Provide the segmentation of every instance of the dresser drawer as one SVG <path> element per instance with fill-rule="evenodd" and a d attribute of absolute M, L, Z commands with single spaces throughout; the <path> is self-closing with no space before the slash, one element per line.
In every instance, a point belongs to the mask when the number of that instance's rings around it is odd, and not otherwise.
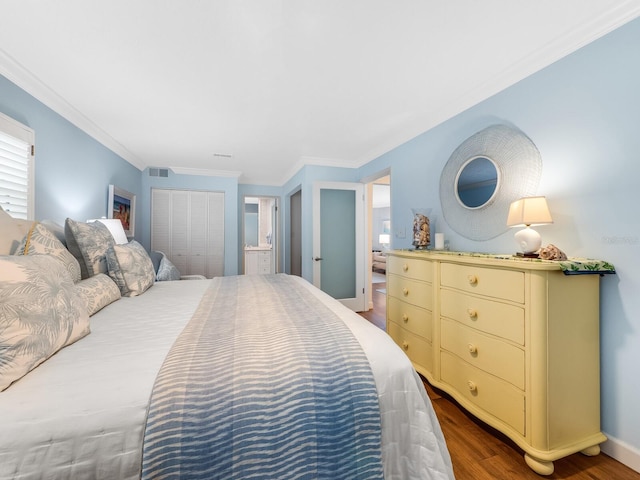
<path fill-rule="evenodd" d="M 432 312 L 423 308 L 418 307 L 407 303 L 394 297 L 388 297 L 387 302 L 387 310 L 388 320 L 397 324 L 403 328 L 430 341 L 432 340 Z"/>
<path fill-rule="evenodd" d="M 504 269 L 495 269 L 480 267 L 472 265 L 461 265 L 446 263 L 441 263 L 441 285 L 486 296 L 508 300 L 515 302 L 524 303 L 524 272 Z"/>
<path fill-rule="evenodd" d="M 440 311 L 442 316 L 453 319 L 479 330 L 507 339 L 524 346 L 525 331 L 524 324 L 525 312 L 524 307 L 490 300 L 470 295 L 454 290 L 442 289 Z"/>
<path fill-rule="evenodd" d="M 431 284 L 426 283 L 402 277 L 397 275 L 389 274 L 387 277 L 387 291 L 390 296 L 400 299 L 406 302 L 419 307 L 431 310 L 433 303 L 433 289 Z"/>
<path fill-rule="evenodd" d="M 409 278 L 431 282 L 433 278 L 433 262 L 419 259 L 409 258 L 394 256 L 389 256 L 387 259 L 387 271 L 396 274 Z"/>
<path fill-rule="evenodd" d="M 429 372 L 433 371 L 433 352 L 431 343 L 405 329 L 393 322 L 387 322 L 387 331 L 396 344 L 400 346 L 412 362 Z"/>
<path fill-rule="evenodd" d="M 442 380 L 450 385 L 469 401 L 496 418 L 510 426 L 523 436 L 525 435 L 525 398 L 523 393 L 512 385 L 477 368 L 449 353 L 442 351 L 441 356 L 441 374 Z"/>
<path fill-rule="evenodd" d="M 441 325 L 441 347 L 456 355 L 470 364 L 507 381 L 520 389 L 525 390 L 525 358 L 523 350 L 513 345 L 491 336 L 476 331 L 452 320 L 443 319 Z"/>

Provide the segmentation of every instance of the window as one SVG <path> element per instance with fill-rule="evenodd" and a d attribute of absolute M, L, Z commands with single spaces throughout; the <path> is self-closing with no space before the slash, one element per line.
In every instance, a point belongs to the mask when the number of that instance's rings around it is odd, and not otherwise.
<path fill-rule="evenodd" d="M 33 154 L 34 136 L 33 130 L 12 119 L 0 113 L 0 207 L 15 218 L 30 219 L 34 218 L 34 158 Z"/>

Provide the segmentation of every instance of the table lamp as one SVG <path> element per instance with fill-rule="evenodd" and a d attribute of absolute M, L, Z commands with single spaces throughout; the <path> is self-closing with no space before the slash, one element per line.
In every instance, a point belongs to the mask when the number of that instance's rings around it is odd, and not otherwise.
<path fill-rule="evenodd" d="M 387 248 L 390 242 L 390 234 L 379 234 L 379 243 L 385 248 Z"/>
<path fill-rule="evenodd" d="M 507 222 L 507 226 L 511 227 L 520 226 L 525 226 L 525 228 L 519 231 L 514 235 L 515 239 L 521 250 L 515 255 L 530 258 L 538 258 L 537 252 L 540 248 L 542 243 L 540 234 L 530 226 L 535 225 L 541 225 L 553 223 L 547 204 L 545 196 L 536 196 L 534 197 L 525 197 L 511 203 L 509 210 Z"/>

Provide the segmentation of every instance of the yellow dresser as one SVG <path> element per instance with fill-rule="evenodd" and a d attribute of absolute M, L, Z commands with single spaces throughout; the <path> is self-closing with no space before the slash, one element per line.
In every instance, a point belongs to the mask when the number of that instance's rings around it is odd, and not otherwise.
<path fill-rule="evenodd" d="M 433 361 L 434 357 L 432 345 L 433 335 L 433 264 L 422 259 L 402 257 L 393 255 L 387 259 L 387 330 L 389 334 L 411 359 L 416 370 L 425 376 L 433 370 Z"/>
<path fill-rule="evenodd" d="M 607 439 L 600 431 L 599 340 L 599 275 L 565 275 L 556 262 L 523 260 L 508 256 L 475 255 L 451 252 L 427 252 L 393 251 L 388 254 L 387 283 L 387 331 L 399 346 L 404 349 L 416 368 L 430 383 L 452 395 L 465 409 L 514 440 L 524 451 L 527 464 L 536 472 L 545 475 L 553 473 L 553 461 L 580 451 L 588 455 L 599 454 L 599 444 Z"/>

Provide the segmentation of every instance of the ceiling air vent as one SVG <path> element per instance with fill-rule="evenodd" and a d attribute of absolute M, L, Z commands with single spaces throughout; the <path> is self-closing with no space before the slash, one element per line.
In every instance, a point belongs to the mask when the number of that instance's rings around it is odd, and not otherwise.
<path fill-rule="evenodd" d="M 167 178 L 168 176 L 168 169 L 164 168 L 149 168 L 149 176 L 154 177 L 162 177 Z"/>

